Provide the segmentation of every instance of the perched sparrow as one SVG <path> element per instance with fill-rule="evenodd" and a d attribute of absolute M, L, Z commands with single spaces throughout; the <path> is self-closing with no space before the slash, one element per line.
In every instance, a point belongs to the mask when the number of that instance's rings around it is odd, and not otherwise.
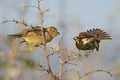
<path fill-rule="evenodd" d="M 20 33 L 9 35 L 8 36 L 9 39 L 14 38 L 14 39 L 17 38 L 23 38 L 23 41 L 20 43 L 26 42 L 28 45 L 37 46 L 43 45 L 44 41 L 42 40 L 44 40 L 42 36 L 42 30 L 39 29 L 41 28 L 37 28 L 36 27 L 29 29 L 25 29 L 20 32 Z M 59 35 L 59 33 L 57 29 L 53 26 L 49 26 L 51 27 L 43 28 L 43 32 L 44 34 L 46 43 L 50 42 L 50 41 L 58 35 Z"/>
<path fill-rule="evenodd" d="M 97 51 L 99 51 L 99 44 L 101 40 L 107 40 L 111 39 L 111 38 L 108 33 L 107 33 L 100 29 L 96 28 L 97 29 L 91 29 L 86 31 L 88 32 L 82 32 L 78 35 L 80 36 L 76 36 L 72 38 L 76 41 L 76 47 L 80 50 L 92 50 L 96 48 Z"/>

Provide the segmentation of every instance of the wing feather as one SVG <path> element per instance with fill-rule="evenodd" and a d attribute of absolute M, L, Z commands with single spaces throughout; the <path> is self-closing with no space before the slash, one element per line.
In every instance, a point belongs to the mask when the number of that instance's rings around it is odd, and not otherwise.
<path fill-rule="evenodd" d="M 93 29 L 87 30 L 88 35 L 94 36 L 95 38 L 95 39 L 99 40 L 103 40 L 112 39 L 110 35 L 106 32 L 103 30 L 97 28 L 95 29 L 94 27 Z"/>

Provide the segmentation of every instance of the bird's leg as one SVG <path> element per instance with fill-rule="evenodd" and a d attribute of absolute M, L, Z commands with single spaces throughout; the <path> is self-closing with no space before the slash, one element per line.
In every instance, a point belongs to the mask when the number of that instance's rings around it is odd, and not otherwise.
<path fill-rule="evenodd" d="M 98 44 L 95 40 L 94 42 L 97 52 L 99 49 L 99 42 Z"/>

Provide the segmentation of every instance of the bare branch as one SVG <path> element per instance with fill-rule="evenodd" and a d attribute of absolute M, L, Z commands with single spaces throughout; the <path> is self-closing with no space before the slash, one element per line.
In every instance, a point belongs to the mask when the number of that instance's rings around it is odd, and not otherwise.
<path fill-rule="evenodd" d="M 59 42 L 59 48 L 61 44 L 65 35 L 66 31 L 66 29 L 61 37 L 61 40 Z"/>
<path fill-rule="evenodd" d="M 94 71 L 93 71 L 86 73 L 82 75 L 79 75 L 79 80 L 82 78 L 83 78 L 93 73 L 99 72 L 103 72 L 109 74 L 111 77 L 112 75 L 109 71 L 105 70 L 96 70 Z"/>
<path fill-rule="evenodd" d="M 34 69 L 47 72 L 49 75 L 50 71 L 41 65 L 40 64 Z"/>
<path fill-rule="evenodd" d="M 49 12 L 49 9 L 45 10 L 44 9 L 43 13 Z"/>
<path fill-rule="evenodd" d="M 60 50 L 54 51 L 54 48 L 52 48 L 53 52 L 50 54 L 47 55 L 50 56 L 51 56 L 55 54 L 60 52 L 61 51 L 66 50 L 66 48 L 64 48 Z"/>
<path fill-rule="evenodd" d="M 39 11 L 40 19 L 40 28 L 42 31 L 43 45 L 44 43 L 43 48 L 44 54 L 45 54 L 48 66 L 48 68 L 51 74 L 53 74 L 52 69 L 51 71 L 51 66 L 49 57 L 47 52 L 46 45 L 45 35 L 43 31 L 43 11 L 41 9 L 40 1 L 42 0 L 37 0 L 37 7 Z"/>
<path fill-rule="evenodd" d="M 68 62 L 67 63 L 67 64 L 76 65 L 74 66 L 78 65 L 76 63 Z"/>
<path fill-rule="evenodd" d="M 60 67 L 59 74 L 60 80 L 62 76 L 62 71 L 63 63 L 60 50 L 61 50 L 61 44 L 63 40 L 63 38 L 65 34 L 66 30 L 65 30 L 62 36 L 60 41 L 59 42 L 59 50 L 58 54 L 60 62 Z"/>
<path fill-rule="evenodd" d="M 36 69 L 35 67 L 35 69 L 48 72 L 48 69 L 44 68 L 43 66 L 39 64 L 37 67 Z"/>
<path fill-rule="evenodd" d="M 47 80 L 59 80 L 59 79 L 55 74 L 54 76 L 53 72 L 48 69 L 44 68 L 43 66 L 39 64 L 37 70 L 48 72 L 46 73 L 49 75 L 49 79 Z M 47 75 L 45 74 L 40 77 Z"/>
<path fill-rule="evenodd" d="M 55 75 L 52 74 L 50 75 L 48 80 L 61 80 Z"/>
<path fill-rule="evenodd" d="M 71 72 L 76 70 L 74 69 L 68 69 L 70 70 L 66 70 L 63 72 L 63 76 L 65 73 Z"/>
<path fill-rule="evenodd" d="M 72 56 L 74 57 L 68 57 L 65 61 L 64 59 L 63 64 L 68 63 L 68 61 L 72 60 L 77 59 L 77 56 Z"/>
<path fill-rule="evenodd" d="M 46 49 L 46 45 L 44 45 L 43 48 L 44 53 L 46 57 L 49 70 L 51 71 L 51 66 L 48 54 Z"/>
<path fill-rule="evenodd" d="M 21 8 L 24 8 L 22 9 L 27 8 L 37 8 L 37 6 L 32 5 L 28 5 Z"/>
<path fill-rule="evenodd" d="M 28 24 L 23 21 L 25 20 L 21 21 L 19 21 L 14 19 L 12 20 L 4 20 L 2 23 L 4 24 L 10 22 L 15 22 L 17 24 L 23 24 L 25 26 L 30 26 Z"/>
<path fill-rule="evenodd" d="M 45 35 L 43 31 L 43 20 L 44 22 L 43 18 L 43 14 L 48 11 L 50 10 L 41 11 L 43 10 L 41 10 L 40 1 L 43 1 L 41 0 L 37 0 L 37 6 L 31 5 L 22 7 L 25 8 L 37 8 L 39 10 L 39 14 L 40 18 L 39 17 L 40 21 L 40 26 L 37 26 L 41 28 L 39 29 L 42 30 L 43 43 L 44 45 L 43 46 L 43 50 L 47 61 L 48 67 L 48 69 L 46 69 L 41 65 L 39 65 L 40 69 L 38 70 L 45 71 L 49 74 L 52 74 L 53 76 L 53 72 L 52 72 L 50 63 L 49 56 L 47 52 L 46 45 Z"/>

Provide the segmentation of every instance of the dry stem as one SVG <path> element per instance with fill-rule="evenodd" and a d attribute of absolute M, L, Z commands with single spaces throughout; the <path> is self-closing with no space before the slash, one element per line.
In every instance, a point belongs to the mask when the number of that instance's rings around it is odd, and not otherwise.
<path fill-rule="evenodd" d="M 58 54 L 60 62 L 60 67 L 59 76 L 61 80 L 62 74 L 62 68 L 64 64 L 63 63 L 65 62 L 62 61 L 61 52 L 60 53 L 61 48 L 62 47 L 60 47 L 63 40 L 63 38 L 65 34 L 66 30 L 65 30 L 62 36 L 60 41 L 59 42 L 59 50 Z"/>
<path fill-rule="evenodd" d="M 93 71 L 86 73 L 82 75 L 79 75 L 79 80 L 82 78 L 83 78 L 93 73 L 99 72 L 103 72 L 109 74 L 111 77 L 112 75 L 109 71 L 105 70 L 96 70 L 94 71 Z"/>
<path fill-rule="evenodd" d="M 42 31 L 43 43 L 44 44 L 43 48 L 47 61 L 49 70 L 51 71 L 51 67 L 49 58 L 46 48 L 46 44 L 45 35 L 43 31 L 43 15 L 44 11 L 41 10 L 40 4 L 40 0 L 37 0 L 38 5 L 37 3 L 37 9 L 39 10 L 40 20 L 40 27 Z"/>
<path fill-rule="evenodd" d="M 24 22 L 24 19 L 22 22 L 14 19 L 13 17 L 13 20 L 5 20 L 1 23 L 4 23 L 2 24 L 10 22 L 15 22 L 17 24 L 23 24 L 25 26 L 30 26 L 28 24 Z"/>

